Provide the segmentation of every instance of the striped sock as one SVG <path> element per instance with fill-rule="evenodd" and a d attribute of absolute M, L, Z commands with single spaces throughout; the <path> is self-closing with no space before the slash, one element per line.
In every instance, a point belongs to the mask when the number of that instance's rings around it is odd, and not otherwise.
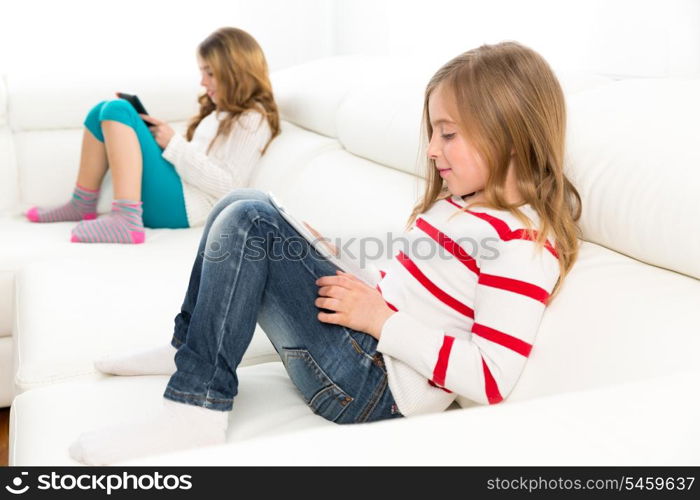
<path fill-rule="evenodd" d="M 67 203 L 61 206 L 54 208 L 45 208 L 33 207 L 25 213 L 26 217 L 32 222 L 51 222 L 72 221 L 91 220 L 97 218 L 96 209 L 100 190 L 91 190 L 76 184 L 71 200 Z"/>
<path fill-rule="evenodd" d="M 142 219 L 142 201 L 136 202 L 128 200 L 115 200 L 112 204 L 112 209 L 111 213 L 100 217 L 96 220 L 80 222 L 72 231 L 71 242 L 96 243 L 114 243 L 137 244 L 145 242 L 145 234 Z"/>

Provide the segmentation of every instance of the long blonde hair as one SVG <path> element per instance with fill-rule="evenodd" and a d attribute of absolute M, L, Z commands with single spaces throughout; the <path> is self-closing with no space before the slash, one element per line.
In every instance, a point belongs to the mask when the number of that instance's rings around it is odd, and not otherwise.
<path fill-rule="evenodd" d="M 205 93 L 198 97 L 200 112 L 189 121 L 186 136 L 188 141 L 192 139 L 195 129 L 204 118 L 215 110 L 228 112 L 227 116 L 220 122 L 216 135 L 209 145 L 208 151 L 219 137 L 228 134 L 239 115 L 248 110 L 254 109 L 263 114 L 267 120 L 272 133 L 262 152 L 264 154 L 271 141 L 280 133 L 280 121 L 278 109 L 274 99 L 266 59 L 260 46 L 250 34 L 238 28 L 226 27 L 217 30 L 200 43 L 197 49 L 199 56 L 209 65 L 217 83 L 217 104 L 213 102 L 209 95 Z"/>
<path fill-rule="evenodd" d="M 453 58 L 438 70 L 427 85 L 424 98 L 423 123 L 429 142 L 433 132 L 428 107 L 430 95 L 441 84 L 451 99 L 459 127 L 469 138 L 487 165 L 489 174 L 483 193 L 483 201 L 470 202 L 463 210 L 478 206 L 509 211 L 526 226 L 528 234 L 541 251 L 547 242 L 547 235 L 553 236 L 559 260 L 560 276 L 549 299 L 553 299 L 578 255 L 580 229 L 577 224 L 581 214 L 581 200 L 578 192 L 563 172 L 566 120 L 565 99 L 558 80 L 547 62 L 535 51 L 516 42 L 509 41 L 493 45 L 483 45 Z M 437 201 L 450 195 L 432 160 L 428 158 L 425 190 L 408 220 L 407 228 Z M 519 193 L 522 199 L 534 209 L 541 219 L 535 236 L 531 222 L 516 205 L 506 201 L 506 178 L 511 159 Z"/>

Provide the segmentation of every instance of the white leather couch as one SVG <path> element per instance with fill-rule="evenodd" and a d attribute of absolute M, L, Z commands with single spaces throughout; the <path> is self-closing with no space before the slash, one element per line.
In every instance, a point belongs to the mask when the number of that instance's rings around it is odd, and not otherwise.
<path fill-rule="evenodd" d="M 509 399 L 495 406 L 452 407 L 443 413 L 353 426 L 334 425 L 313 414 L 304 404 L 263 332 L 259 328 L 239 372 L 241 391 L 234 402 L 226 445 L 133 460 L 130 464 L 447 464 L 451 465 L 700 464 L 700 404 L 698 400 L 700 336 L 700 168 L 700 81 L 675 79 L 623 80 L 560 72 L 569 111 L 567 172 L 583 197 L 583 240 L 579 259 L 557 299 L 548 307 L 527 367 Z M 146 245 L 75 245 L 68 240 L 72 223 L 33 225 L 19 215 L 32 204 L 62 203 L 71 192 L 78 163 L 82 120 L 89 107 L 117 90 L 138 92 L 150 112 L 183 127 L 197 89 L 195 76 L 151 79 L 112 77 L 38 79 L 27 75 L 7 75 L 0 87 L 0 277 L 0 404 L 11 404 L 10 465 L 72 465 L 67 448 L 81 431 L 154 412 L 168 377 L 107 377 L 95 372 L 92 359 L 104 352 L 169 342 L 202 229 L 147 231 Z M 273 73 L 273 82 L 284 120 L 283 130 L 259 165 L 252 187 L 275 192 L 293 211 L 329 236 L 352 237 L 400 232 L 422 184 L 417 165 L 423 88 L 442 62 L 345 56 L 330 58 Z M 107 211 L 110 199 L 108 178 L 100 208 Z"/>

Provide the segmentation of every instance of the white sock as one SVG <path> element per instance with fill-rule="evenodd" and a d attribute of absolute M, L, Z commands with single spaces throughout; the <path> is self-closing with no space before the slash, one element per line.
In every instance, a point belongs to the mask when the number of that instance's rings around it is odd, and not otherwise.
<path fill-rule="evenodd" d="M 175 373 L 176 369 L 174 358 L 177 349 L 168 344 L 152 348 L 124 353 L 109 354 L 101 357 L 94 362 L 95 367 L 101 372 L 108 374 L 129 376 L 140 375 L 171 375 Z"/>
<path fill-rule="evenodd" d="M 69 449 L 70 456 L 75 460 L 88 465 L 107 465 L 143 456 L 160 454 L 183 449 L 221 444 L 225 443 L 229 412 L 209 409 L 197 406 L 176 402 L 163 398 L 163 406 L 154 417 L 116 426 L 102 428 L 81 434 Z"/>

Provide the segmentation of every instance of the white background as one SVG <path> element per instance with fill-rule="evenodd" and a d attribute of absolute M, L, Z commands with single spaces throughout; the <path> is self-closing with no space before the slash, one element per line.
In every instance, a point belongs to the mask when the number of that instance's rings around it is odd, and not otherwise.
<path fill-rule="evenodd" d="M 652 77 L 700 75 L 700 0 L 432 0 L 428 1 L 376 0 L 122 0 L 107 2 L 103 0 L 0 0 L 0 73 L 20 71 L 60 76 L 63 72 L 87 73 L 100 71 L 166 73 L 192 72 L 196 77 L 195 46 L 218 26 L 238 26 L 250 32 L 263 46 L 272 70 L 330 55 L 356 53 L 419 55 L 429 54 L 445 60 L 479 44 L 515 39 L 539 51 L 556 67 L 611 75 Z"/>

